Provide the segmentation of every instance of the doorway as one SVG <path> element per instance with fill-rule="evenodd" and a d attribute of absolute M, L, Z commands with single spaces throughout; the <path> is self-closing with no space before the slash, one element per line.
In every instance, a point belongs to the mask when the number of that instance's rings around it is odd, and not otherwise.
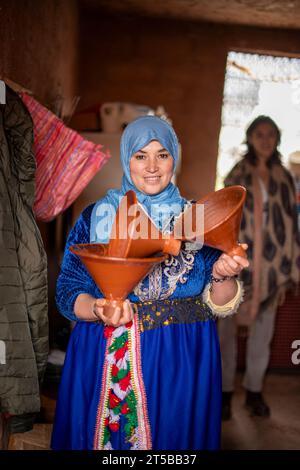
<path fill-rule="evenodd" d="M 289 157 L 292 153 L 300 151 L 300 59 L 294 58 L 229 51 L 227 60 L 223 99 L 222 122 L 219 140 L 219 147 L 217 167 L 216 190 L 223 187 L 223 180 L 231 169 L 240 159 L 246 149 L 244 142 L 246 128 L 255 117 L 262 114 L 270 116 L 277 124 L 281 130 L 282 134 L 280 149 L 283 164 L 288 166 Z"/>

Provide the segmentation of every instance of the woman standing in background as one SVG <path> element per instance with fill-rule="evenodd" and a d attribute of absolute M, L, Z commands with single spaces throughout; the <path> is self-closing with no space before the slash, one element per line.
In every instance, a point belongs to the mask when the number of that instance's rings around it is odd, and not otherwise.
<path fill-rule="evenodd" d="M 278 147 L 280 143 L 280 132 L 275 122 L 267 116 L 259 116 L 251 123 L 246 132 L 246 142 L 248 149 L 242 160 L 235 165 L 225 180 L 225 186 L 240 184 L 247 188 L 247 195 L 243 213 L 239 240 L 248 244 L 250 267 L 240 274 L 245 290 L 245 301 L 239 310 L 237 320 L 249 326 L 246 360 L 246 370 L 243 385 L 246 390 L 246 405 L 254 416 L 270 416 L 270 409 L 262 395 L 263 382 L 269 361 L 271 340 L 273 336 L 277 307 L 283 302 L 286 290 L 297 285 L 299 281 L 300 258 L 299 253 L 300 240 L 297 224 L 297 213 L 295 187 L 292 176 L 281 162 Z M 223 381 L 223 420 L 231 418 L 231 401 L 233 392 L 237 358 L 236 331 L 236 319 L 231 318 L 219 322 L 219 332 L 222 357 Z"/>

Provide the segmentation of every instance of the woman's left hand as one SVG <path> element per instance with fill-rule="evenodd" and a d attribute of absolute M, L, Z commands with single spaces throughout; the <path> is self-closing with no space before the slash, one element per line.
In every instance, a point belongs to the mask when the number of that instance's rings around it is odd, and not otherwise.
<path fill-rule="evenodd" d="M 245 268 L 249 267 L 249 262 L 247 257 L 242 257 L 237 255 L 231 256 L 223 252 L 222 254 L 214 264 L 212 271 L 212 275 L 217 278 L 222 278 L 227 276 L 231 277 L 237 275 Z M 246 244 L 241 244 L 241 247 L 246 251 L 249 245 Z"/>

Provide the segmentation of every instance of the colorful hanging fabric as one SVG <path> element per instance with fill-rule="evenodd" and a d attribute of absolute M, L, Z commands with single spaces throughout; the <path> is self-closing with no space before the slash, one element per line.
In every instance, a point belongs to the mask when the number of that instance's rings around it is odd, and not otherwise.
<path fill-rule="evenodd" d="M 37 219 L 47 222 L 51 220 L 69 207 L 111 156 L 109 151 L 103 152 L 102 147 L 84 139 L 75 131 L 65 126 L 63 122 L 51 112 L 32 97 L 25 93 L 20 93 L 21 98 L 31 114 L 34 126 L 34 151 L 37 165 L 36 174 L 36 190 L 35 201 L 33 209 Z"/>
<path fill-rule="evenodd" d="M 94 445 L 94 449 L 112 450 L 111 434 L 120 430 L 121 415 L 125 416 L 124 432 L 126 441 L 130 444 L 132 450 L 151 449 L 151 434 L 147 408 L 147 403 L 142 374 L 140 355 L 140 335 L 137 318 L 132 322 L 117 328 L 106 326 L 104 332 L 107 342 L 99 405 L 98 409 Z"/>

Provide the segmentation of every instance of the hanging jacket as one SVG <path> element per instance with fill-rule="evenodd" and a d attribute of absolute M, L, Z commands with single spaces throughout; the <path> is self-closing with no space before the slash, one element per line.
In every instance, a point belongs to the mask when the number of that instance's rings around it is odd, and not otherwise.
<path fill-rule="evenodd" d="M 0 342 L 1 346 L 0 375 L 0 412 L 15 415 L 20 421 L 15 420 L 17 431 L 22 431 L 22 416 L 28 417 L 28 413 L 38 412 L 40 408 L 39 385 L 42 379 L 47 362 L 48 348 L 47 281 L 47 260 L 40 233 L 35 221 L 32 210 L 34 198 L 35 157 L 32 151 L 33 141 L 33 125 L 30 115 L 18 95 L 6 86 L 6 104 L 0 105 Z"/>

